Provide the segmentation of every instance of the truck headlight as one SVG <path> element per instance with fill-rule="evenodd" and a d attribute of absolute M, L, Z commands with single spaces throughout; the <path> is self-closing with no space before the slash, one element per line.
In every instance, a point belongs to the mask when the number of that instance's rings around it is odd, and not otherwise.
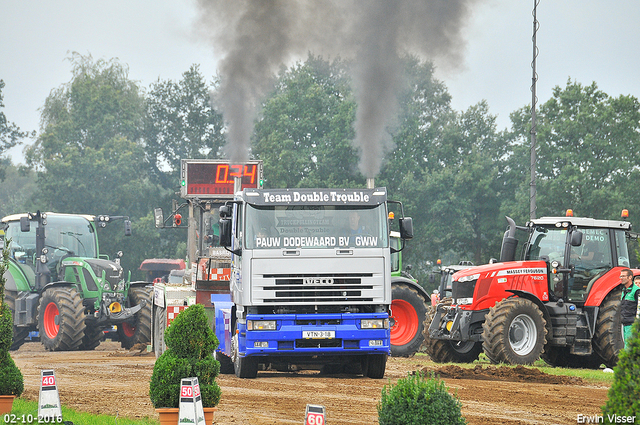
<path fill-rule="evenodd" d="M 277 328 L 275 320 L 247 320 L 247 330 L 251 331 L 254 330 L 276 330 Z"/>
<path fill-rule="evenodd" d="M 361 328 L 364 329 L 385 329 L 389 327 L 388 320 L 389 319 L 362 319 L 361 322 Z"/>

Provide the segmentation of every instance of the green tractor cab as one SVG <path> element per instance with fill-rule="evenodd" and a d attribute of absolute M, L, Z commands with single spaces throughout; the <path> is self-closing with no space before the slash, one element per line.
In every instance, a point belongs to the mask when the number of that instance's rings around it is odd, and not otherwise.
<path fill-rule="evenodd" d="M 6 279 L 5 298 L 12 311 L 14 320 L 14 337 L 11 348 L 16 349 L 22 345 L 30 332 L 38 331 L 40 340 L 47 350 L 54 351 L 77 350 L 92 350 L 100 344 L 104 330 L 116 325 L 121 343 L 124 348 L 129 348 L 138 343 L 150 341 L 151 299 L 152 289 L 143 284 L 131 284 L 129 275 L 125 277 L 120 262 L 123 252 L 118 252 L 113 260 L 99 253 L 97 230 L 116 220 L 124 220 L 125 235 L 131 235 L 131 225 L 127 217 L 102 215 L 98 216 L 51 213 L 38 213 L 15 214 L 3 218 L 1 222 L 5 235 L 6 246 L 10 253 L 8 270 L 5 274 Z"/>

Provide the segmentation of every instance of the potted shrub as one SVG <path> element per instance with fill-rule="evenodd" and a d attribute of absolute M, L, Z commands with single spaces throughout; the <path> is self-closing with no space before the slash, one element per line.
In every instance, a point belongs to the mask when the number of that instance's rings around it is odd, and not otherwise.
<path fill-rule="evenodd" d="M 456 396 L 449 394 L 443 381 L 436 378 L 432 374 L 430 378 L 425 377 L 420 371 L 398 380 L 395 386 L 385 386 L 382 391 L 382 397 L 377 407 L 379 425 L 465 425 L 466 421 L 461 414 L 461 404 Z"/>
<path fill-rule="evenodd" d="M 153 405 L 161 416 L 172 411 L 175 419 L 170 419 L 176 425 L 178 418 L 180 387 L 182 378 L 198 377 L 203 405 L 205 412 L 207 424 L 211 425 L 213 412 L 220 399 L 221 391 L 215 380 L 220 370 L 220 364 L 212 355 L 218 345 L 218 341 L 213 331 L 208 324 L 204 306 L 197 304 L 189 307 L 179 314 L 166 330 L 164 336 L 167 349 L 156 361 L 154 367 L 150 383 L 150 397 Z M 211 419 L 207 418 L 210 414 Z"/>
<path fill-rule="evenodd" d="M 11 311 L 9 307 L 4 301 L 4 290 L 6 282 L 5 272 L 8 268 L 9 256 L 9 251 L 7 247 L 2 250 L 2 260 L 0 263 L 0 415 L 10 413 L 14 399 L 22 394 L 24 387 L 23 376 L 13 360 L 10 356 L 9 351 L 12 342 L 13 332 L 13 321 Z"/>

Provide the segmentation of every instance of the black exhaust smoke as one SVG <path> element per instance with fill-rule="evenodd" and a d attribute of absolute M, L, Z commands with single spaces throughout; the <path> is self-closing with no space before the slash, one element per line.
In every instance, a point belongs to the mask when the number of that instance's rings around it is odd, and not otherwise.
<path fill-rule="evenodd" d="M 355 59 L 354 86 L 358 107 L 355 125 L 355 145 L 361 153 L 360 168 L 365 177 L 373 177 L 379 172 L 385 152 L 392 148 L 391 135 L 388 129 L 397 111 L 397 96 L 402 80 L 401 55 L 414 54 L 437 61 L 441 67 L 457 66 L 460 62 L 462 43 L 461 30 L 474 0 L 254 0 L 198 0 L 200 32 L 209 39 L 217 56 L 222 56 L 219 63 L 220 81 L 219 97 L 213 101 L 223 112 L 228 127 L 226 151 L 231 161 L 238 162 L 248 160 L 249 142 L 258 105 L 279 67 L 296 59 L 300 59 L 309 52 L 320 55 Z"/>

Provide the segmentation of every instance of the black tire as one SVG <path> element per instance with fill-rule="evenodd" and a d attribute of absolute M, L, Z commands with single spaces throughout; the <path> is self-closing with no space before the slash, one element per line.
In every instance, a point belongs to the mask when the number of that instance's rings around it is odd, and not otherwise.
<path fill-rule="evenodd" d="M 234 368 L 234 364 L 231 358 L 220 352 L 215 351 L 214 354 L 215 359 L 220 363 L 220 374 L 234 374 L 235 370 Z"/>
<path fill-rule="evenodd" d="M 366 356 L 366 358 L 362 364 L 363 374 L 368 377 L 372 379 L 383 379 L 386 367 L 387 357 L 389 357 L 385 354 L 374 354 Z"/>
<path fill-rule="evenodd" d="M 541 354 L 541 358 L 550 366 L 559 367 L 589 369 L 598 369 L 603 362 L 603 359 L 595 352 L 590 355 L 586 356 L 575 355 L 570 353 L 570 347 L 548 346 L 550 347 L 545 347 L 545 351 Z"/>
<path fill-rule="evenodd" d="M 104 337 L 103 329 L 99 327 L 91 326 L 87 326 L 85 329 L 81 344 L 79 348 L 81 350 L 93 350 L 100 344 Z"/>
<path fill-rule="evenodd" d="M 130 349 L 135 345 L 140 343 L 147 344 L 151 341 L 151 330 L 153 289 L 145 286 L 133 287 L 129 287 L 128 298 L 129 307 L 133 307 L 138 305 L 144 300 L 145 304 L 137 314 L 132 318 L 125 322 L 119 323 L 117 326 L 121 347 L 125 349 Z"/>
<path fill-rule="evenodd" d="M 525 298 L 508 298 L 501 301 L 491 308 L 484 322 L 482 335 L 484 352 L 492 363 L 523 364 L 531 364 L 541 356 L 545 345 L 547 332 L 546 323 L 542 313 L 535 303 Z"/>
<path fill-rule="evenodd" d="M 447 363 L 451 362 L 458 363 L 471 363 L 478 359 L 479 355 L 482 351 L 482 343 L 470 341 L 465 342 L 444 340 L 437 340 L 429 338 L 429 340 L 425 342 L 425 350 L 431 359 L 433 361 L 437 363 Z"/>
<path fill-rule="evenodd" d="M 424 319 L 427 315 L 427 311 L 429 307 L 424 297 L 415 289 L 406 284 L 398 282 L 392 282 L 392 294 L 391 317 L 392 324 L 390 332 L 391 343 L 390 350 L 391 355 L 397 357 L 409 357 L 414 355 L 420 348 L 424 341 L 423 333 L 424 331 Z"/>
<path fill-rule="evenodd" d="M 85 315 L 81 297 L 75 287 L 58 287 L 50 287 L 42 294 L 38 308 L 38 328 L 41 342 L 48 351 L 68 351 L 77 350 L 81 346 L 85 328 Z"/>
<path fill-rule="evenodd" d="M 451 362 L 460 363 L 471 363 L 478 359 L 479 355 L 482 351 L 482 342 L 469 341 L 465 342 L 445 340 L 432 339 L 429 334 L 429 327 L 433 319 L 435 313 L 435 309 L 430 309 L 424 324 L 424 350 L 435 363 L 447 363 Z"/>
<path fill-rule="evenodd" d="M 624 342 L 622 332 L 622 327 L 619 309 L 622 289 L 616 288 L 607 295 L 600 306 L 599 312 L 596 321 L 596 325 L 593 343 L 594 349 L 602 358 L 604 364 L 608 367 L 612 368 L 617 364 L 619 351 L 624 348 Z"/>
<path fill-rule="evenodd" d="M 25 343 L 31 329 L 31 327 L 18 327 L 13 324 L 13 337 L 12 342 L 10 347 L 10 351 L 17 350 Z M 5 290 L 5 302 L 8 306 L 12 314 L 12 318 L 15 318 L 15 300 L 17 299 L 18 293 L 14 291 Z"/>
<path fill-rule="evenodd" d="M 166 309 L 162 307 L 155 306 L 154 321 L 154 350 L 156 358 L 160 357 L 166 349 L 164 338 L 164 334 L 166 329 Z"/>
<path fill-rule="evenodd" d="M 238 348 L 238 336 L 235 332 L 232 341 L 232 347 L 233 363 L 235 375 L 239 378 L 253 379 L 257 377 L 258 365 L 258 361 L 257 357 L 243 357 L 239 355 Z"/>

